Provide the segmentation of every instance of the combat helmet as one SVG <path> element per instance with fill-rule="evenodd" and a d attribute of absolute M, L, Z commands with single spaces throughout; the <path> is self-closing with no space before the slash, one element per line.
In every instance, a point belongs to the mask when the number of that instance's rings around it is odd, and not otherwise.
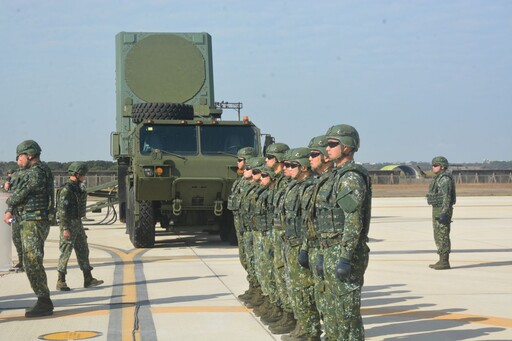
<path fill-rule="evenodd" d="M 252 147 L 243 147 L 245 148 L 241 148 L 237 153 L 237 157 L 247 159 L 247 158 L 256 156 L 256 150 Z"/>
<path fill-rule="evenodd" d="M 295 148 L 291 150 L 290 150 L 288 159 L 287 160 L 291 162 L 298 162 L 301 166 L 310 167 L 309 158 L 309 152 L 310 152 L 309 148 L 303 147 L 299 147 L 301 148 Z"/>
<path fill-rule="evenodd" d="M 251 169 L 261 169 L 265 164 L 265 158 L 261 157 L 252 157 L 246 160 L 246 167 L 251 167 Z"/>
<path fill-rule="evenodd" d="M 85 176 L 87 174 L 88 170 L 88 165 L 84 162 L 77 161 L 71 163 L 68 168 L 68 173 L 69 175 L 73 175 L 77 174 L 81 176 Z"/>
<path fill-rule="evenodd" d="M 359 135 L 356 129 L 352 126 L 344 124 L 336 125 L 329 128 L 325 135 L 329 139 L 335 139 L 339 141 L 344 145 L 353 148 L 356 152 L 359 148 L 360 144 L 360 140 Z"/>
<path fill-rule="evenodd" d="M 33 155 L 38 155 L 40 154 L 42 150 L 38 143 L 36 141 L 32 140 L 25 140 L 18 145 L 16 149 L 16 156 L 18 156 L 22 154 Z"/>
<path fill-rule="evenodd" d="M 266 157 L 270 156 L 274 156 L 276 158 L 277 162 L 282 162 L 286 151 L 290 150 L 289 146 L 287 144 L 283 143 L 273 143 L 267 147 L 265 154 Z"/>
<path fill-rule="evenodd" d="M 268 174 L 270 176 L 271 180 L 274 180 L 276 176 L 276 175 L 273 169 L 268 167 L 269 166 L 264 166 L 260 168 L 262 174 Z"/>
<path fill-rule="evenodd" d="M 327 155 L 326 146 L 327 148 L 327 142 L 328 140 L 326 135 L 323 135 L 312 138 L 308 146 L 311 152 L 312 151 L 320 151 L 323 155 Z"/>
<path fill-rule="evenodd" d="M 441 156 L 437 156 L 432 159 L 432 165 L 439 165 L 445 168 L 448 168 L 449 164 L 448 160 L 445 157 Z"/>

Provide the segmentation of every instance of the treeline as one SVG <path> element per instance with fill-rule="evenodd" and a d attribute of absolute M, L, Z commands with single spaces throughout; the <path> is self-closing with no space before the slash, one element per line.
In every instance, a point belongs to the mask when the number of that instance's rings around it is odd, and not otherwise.
<path fill-rule="evenodd" d="M 117 162 L 111 161 L 93 160 L 95 161 L 87 161 L 88 166 L 90 171 L 117 171 Z M 46 163 L 52 171 L 67 171 L 68 167 L 72 162 L 60 162 L 50 161 Z M 10 162 L 0 162 L 0 176 L 5 176 L 9 170 L 18 168 L 16 162 L 12 161 Z"/>

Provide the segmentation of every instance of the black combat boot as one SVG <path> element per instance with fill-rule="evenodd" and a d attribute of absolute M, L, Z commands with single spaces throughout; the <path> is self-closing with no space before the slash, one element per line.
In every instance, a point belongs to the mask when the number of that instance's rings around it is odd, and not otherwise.
<path fill-rule="evenodd" d="M 52 315 L 54 307 L 52 302 L 49 296 L 45 296 L 41 297 L 38 297 L 38 299 L 35 305 L 30 308 L 26 309 L 25 316 L 26 317 L 28 318 L 45 316 Z"/>
<path fill-rule="evenodd" d="M 58 280 L 56 285 L 56 289 L 60 291 L 70 291 L 70 289 L 67 285 L 64 272 L 58 271 Z"/>
<path fill-rule="evenodd" d="M 85 271 L 83 271 L 84 275 L 84 288 L 88 288 L 98 286 L 104 283 L 104 281 L 102 280 L 98 280 L 92 277 L 91 271 L 89 270 Z"/>

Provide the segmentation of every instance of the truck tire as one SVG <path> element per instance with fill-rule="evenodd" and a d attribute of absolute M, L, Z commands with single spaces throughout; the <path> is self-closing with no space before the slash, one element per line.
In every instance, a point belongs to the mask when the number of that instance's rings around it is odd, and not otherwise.
<path fill-rule="evenodd" d="M 139 218 L 138 222 L 134 227 L 133 239 L 132 244 L 137 248 L 150 248 L 154 247 L 155 239 L 155 224 L 153 204 L 151 201 L 144 201 L 139 201 Z"/>
<path fill-rule="evenodd" d="M 193 106 L 185 104 L 175 103 L 141 103 L 132 105 L 132 121 L 137 124 L 141 122 L 146 119 L 161 119 L 192 120 L 194 117 L 194 113 Z"/>

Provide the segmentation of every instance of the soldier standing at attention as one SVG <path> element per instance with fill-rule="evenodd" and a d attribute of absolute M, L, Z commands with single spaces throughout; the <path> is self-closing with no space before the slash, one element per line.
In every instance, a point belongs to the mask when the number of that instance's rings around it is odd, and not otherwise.
<path fill-rule="evenodd" d="M 326 313 L 329 305 L 333 306 L 334 302 L 328 300 L 325 293 L 324 272 L 324 258 L 321 247 L 319 243 L 322 237 L 318 228 L 318 219 L 319 214 L 315 212 L 315 206 L 317 202 L 322 202 L 322 199 L 316 199 L 322 197 L 324 205 L 326 202 L 326 197 L 325 193 L 330 193 L 333 186 L 332 168 L 334 164 L 328 157 L 326 150 L 327 144 L 327 138 L 324 134 L 312 139 L 308 146 L 310 151 L 309 156 L 309 161 L 311 168 L 316 174 L 314 178 L 314 182 L 312 192 L 310 197 L 304 196 L 302 205 L 303 221 L 305 228 L 306 237 L 303 243 L 301 252 L 298 257 L 302 256 L 307 260 L 313 276 L 314 286 L 314 294 L 316 306 L 320 314 L 323 324 L 326 340 L 334 340 L 336 320 L 335 317 Z M 324 212 L 327 208 L 325 204 L 319 212 Z"/>
<path fill-rule="evenodd" d="M 237 172 L 239 176 L 234 182 L 231 189 L 231 193 L 228 199 L 228 203 L 227 208 L 232 211 L 233 215 L 235 232 L 237 237 L 240 263 L 247 272 L 247 266 L 245 258 L 243 237 L 241 233 L 241 224 L 242 224 L 240 215 L 241 199 L 247 180 L 242 176 L 244 172 L 245 164 L 248 158 L 255 156 L 255 150 L 251 147 L 246 147 L 239 150 L 237 154 L 237 165 L 238 169 Z M 237 297 L 241 300 L 245 300 L 254 294 L 254 289 L 249 282 L 249 289 Z"/>
<path fill-rule="evenodd" d="M 439 255 L 439 262 L 429 265 L 429 267 L 438 270 L 450 269 L 449 256 L 451 249 L 450 233 L 451 225 L 451 221 L 453 210 L 453 206 L 456 202 L 456 192 L 454 179 L 451 174 L 447 172 L 448 165 L 448 160 L 442 156 L 433 157 L 432 164 L 432 168 L 435 175 L 429 187 L 429 191 L 427 195 L 427 203 L 433 207 L 432 218 L 435 244 Z"/>
<path fill-rule="evenodd" d="M 366 169 L 354 162 L 354 153 L 358 151 L 360 144 L 359 134 L 355 128 L 349 125 L 342 124 L 333 126 L 326 133 L 328 140 L 326 149 L 330 159 L 336 163 L 333 170 L 334 184 L 329 201 L 331 205 L 330 215 L 332 219 L 330 236 L 320 241 L 324 252 L 324 266 L 326 282 L 326 292 L 333 294 L 334 307 L 337 324 L 337 331 L 336 340 L 365 340 L 364 328 L 360 310 L 361 300 L 361 292 L 364 281 L 364 274 L 368 264 L 369 250 L 367 245 L 369 228 L 371 216 L 371 180 Z"/>
<path fill-rule="evenodd" d="M 320 319 L 314 298 L 314 284 L 307 257 L 300 257 L 299 253 L 306 235 L 302 217 L 303 212 L 302 201 L 304 197 L 310 198 L 313 182 L 309 161 L 309 148 L 302 147 L 290 150 L 288 159 L 291 179 L 283 196 L 282 205 L 276 208 L 282 210 L 283 224 L 285 228 L 285 264 L 286 278 L 289 284 L 288 291 L 292 304 L 294 314 L 297 319 L 297 328 L 288 335 L 283 336 L 281 340 L 320 340 Z"/>
<path fill-rule="evenodd" d="M 44 243 L 48 235 L 50 227 L 49 217 L 53 212 L 54 195 L 53 190 L 53 176 L 46 165 L 40 161 L 41 148 L 34 140 L 27 140 L 20 143 L 16 148 L 17 160 L 21 168 L 25 170 L 19 184 L 6 202 L 8 206 L 3 221 L 10 224 L 14 212 L 18 213 L 20 217 L 21 234 L 23 254 L 23 265 L 32 288 L 39 300 L 30 308 L 26 309 L 25 317 L 35 317 L 52 315 L 54 309 L 47 283 L 47 278 L 43 264 L 44 250 Z"/>
<path fill-rule="evenodd" d="M 67 264 L 73 249 L 75 249 L 78 264 L 84 275 L 84 288 L 94 287 L 103 284 L 103 280 L 98 280 L 92 277 L 91 271 L 93 268 L 89 262 L 89 250 L 86 236 L 82 222 L 82 217 L 85 212 L 87 196 L 87 192 L 83 190 L 81 184 L 84 180 L 88 170 L 88 165 L 84 162 L 72 162 L 68 168 L 69 179 L 59 193 L 58 212 L 60 219 L 60 242 L 59 249 L 61 253 L 59 258 L 58 269 L 58 280 L 56 285 L 56 289 L 62 291 L 69 291 L 70 289 L 66 282 L 65 276 L 67 272 Z"/>
<path fill-rule="evenodd" d="M 248 308 L 255 308 L 261 305 L 265 302 L 265 297 L 262 292 L 261 287 L 256 275 L 254 256 L 255 251 L 254 244 L 253 232 L 255 228 L 253 198 L 255 194 L 256 190 L 259 186 L 259 180 L 261 176 L 261 171 L 257 169 L 264 165 L 264 158 L 260 157 L 254 157 L 247 160 L 244 171 L 244 177 L 247 181 L 242 194 L 240 213 L 242 223 L 241 228 L 241 234 L 243 235 L 244 249 L 244 255 L 247 267 L 248 279 L 249 285 L 254 288 L 254 294 L 249 298 L 243 301 Z"/>

